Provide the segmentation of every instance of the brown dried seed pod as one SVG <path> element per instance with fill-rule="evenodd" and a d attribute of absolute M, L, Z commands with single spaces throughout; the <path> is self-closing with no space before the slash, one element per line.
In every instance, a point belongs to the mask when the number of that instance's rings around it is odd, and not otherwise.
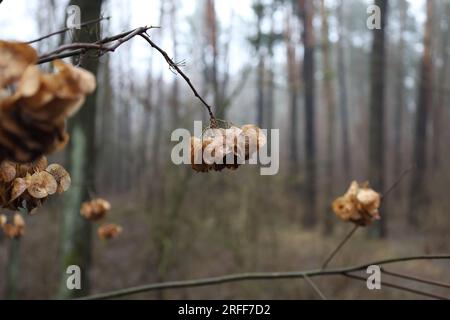
<path fill-rule="evenodd" d="M 244 154 L 247 161 L 251 157 L 253 152 L 256 152 L 268 142 L 266 137 L 260 128 L 252 124 L 248 124 L 241 127 L 242 132 L 240 137 L 241 141 L 245 141 L 244 146 L 244 150 L 239 153 Z"/>
<path fill-rule="evenodd" d="M 204 149 L 203 159 L 207 164 L 214 165 L 225 168 L 223 160 L 228 154 L 233 154 L 233 147 L 230 145 L 226 145 L 226 141 L 224 136 L 216 136 L 212 141 L 208 143 Z"/>
<path fill-rule="evenodd" d="M 37 60 L 37 54 L 35 50 L 29 45 L 24 43 L 4 41 L 0 40 L 0 70 L 3 70 L 0 74 L 0 87 L 4 87 L 17 81 L 22 75 L 25 70 L 29 65 L 33 65 Z"/>
<path fill-rule="evenodd" d="M 55 179 L 58 185 L 57 190 L 58 193 L 62 193 L 68 190 L 71 184 L 71 178 L 69 174 L 61 165 L 57 164 L 50 164 L 46 169 L 46 171 L 52 175 Z"/>
<path fill-rule="evenodd" d="M 4 226 L 6 224 L 7 220 L 7 219 L 6 215 L 2 214 L 0 214 L 0 228 Z"/>
<path fill-rule="evenodd" d="M 26 191 L 30 184 L 30 177 L 28 176 L 24 178 L 18 178 L 14 179 L 12 186 L 11 193 L 9 201 L 13 201 L 19 197 Z"/>
<path fill-rule="evenodd" d="M 191 137 L 191 165 L 192 169 L 198 172 L 208 172 L 212 167 L 212 166 L 206 163 L 203 158 L 203 153 L 205 149 L 213 140 L 212 138 L 205 138 L 202 140 L 198 138 L 194 137 Z"/>
<path fill-rule="evenodd" d="M 6 222 L 2 227 L 2 229 L 6 236 L 11 239 L 15 239 L 19 238 L 24 234 L 25 230 L 25 222 L 20 214 L 16 213 L 13 218 L 12 223 L 10 223 Z"/>
<path fill-rule="evenodd" d="M 15 215 L 14 213 L 13 221 L 14 225 L 18 227 L 23 227 L 25 226 L 25 222 L 22 216 L 20 215 L 22 214 L 17 213 Z"/>
<path fill-rule="evenodd" d="M 381 202 L 381 195 L 373 190 L 369 188 L 368 184 L 359 184 L 354 180 L 345 195 L 335 200 L 332 206 L 335 213 L 342 221 L 349 221 L 361 226 L 366 226 L 370 224 L 375 220 L 380 219 L 379 213 L 379 209 Z"/>
<path fill-rule="evenodd" d="M 65 146 L 69 138 L 65 130 L 65 120 L 76 112 L 81 106 L 85 99 L 85 95 L 94 91 L 96 85 L 94 76 L 87 71 L 72 66 L 58 60 L 53 62 L 58 72 L 50 74 L 42 74 L 36 66 L 28 66 L 21 76 L 16 92 L 12 95 L 0 100 L 0 108 L 2 112 L 0 119 L 0 160 L 6 158 L 21 163 L 33 161 L 41 156 L 58 150 Z"/>
<path fill-rule="evenodd" d="M 48 164 L 48 161 L 46 156 L 43 156 L 39 158 L 31 163 L 31 169 L 35 172 L 43 171 L 47 168 Z"/>
<path fill-rule="evenodd" d="M 16 176 L 16 166 L 13 162 L 5 160 L 1 162 L 0 167 L 0 182 L 10 183 Z"/>
<path fill-rule="evenodd" d="M 56 193 L 58 185 L 54 177 L 49 173 L 45 171 L 41 171 L 36 173 L 31 176 L 30 185 L 27 189 L 28 193 L 33 197 L 39 199 L 45 198 L 50 195 Z"/>
<path fill-rule="evenodd" d="M 93 221 L 97 221 L 103 218 L 111 208 L 111 206 L 109 202 L 103 199 L 99 198 L 89 201 L 83 202 L 80 209 L 80 214 L 87 219 Z"/>
<path fill-rule="evenodd" d="M 98 235 L 101 240 L 105 240 L 112 239 L 116 237 L 121 234 L 123 230 L 121 226 L 116 224 L 111 223 L 109 224 L 105 224 L 99 227 L 97 231 Z"/>

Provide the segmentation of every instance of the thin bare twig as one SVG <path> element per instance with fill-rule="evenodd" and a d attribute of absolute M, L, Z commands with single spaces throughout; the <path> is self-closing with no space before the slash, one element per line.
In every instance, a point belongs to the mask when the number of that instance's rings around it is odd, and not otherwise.
<path fill-rule="evenodd" d="M 63 45 L 53 51 L 47 54 L 40 56 L 40 59 L 43 59 L 51 57 L 65 51 L 81 49 L 84 51 L 91 49 L 105 51 L 115 51 L 111 48 L 105 47 L 101 44 L 91 43 L 73 43 L 69 44 Z M 56 59 L 51 59 L 54 60 Z"/>
<path fill-rule="evenodd" d="M 327 300 L 326 296 L 323 293 L 318 287 L 309 277 L 310 276 L 305 275 L 303 278 L 310 286 L 320 297 L 323 300 Z"/>
<path fill-rule="evenodd" d="M 37 64 L 41 64 L 55 60 L 79 55 L 85 53 L 90 50 L 97 50 L 100 57 L 109 51 L 115 51 L 120 45 L 129 40 L 140 33 L 143 33 L 150 29 L 159 27 L 149 26 L 151 27 L 142 27 L 118 34 L 113 36 L 107 37 L 90 44 L 76 43 L 69 44 L 63 45 L 50 52 L 47 53 L 40 56 Z M 108 47 L 103 45 L 116 41 L 117 43 Z"/>
<path fill-rule="evenodd" d="M 359 227 L 359 225 L 354 225 L 354 226 L 346 236 L 337 246 L 331 253 L 328 257 L 324 262 L 322 266 L 322 270 L 326 269 L 326 268 L 331 261 L 335 256 L 342 248 L 351 238 L 356 231 Z"/>
<path fill-rule="evenodd" d="M 387 259 L 364 264 L 359 266 L 335 269 L 321 270 L 282 272 L 261 272 L 234 274 L 216 277 L 192 280 L 176 281 L 148 284 L 114 291 L 100 294 L 93 295 L 82 298 L 90 300 L 99 299 L 108 299 L 117 298 L 129 295 L 146 292 L 165 289 L 169 289 L 188 288 L 205 286 L 244 281 L 264 280 L 287 279 L 323 276 L 344 275 L 349 273 L 364 270 L 371 265 L 383 265 L 402 262 L 422 260 L 450 260 L 450 254 L 444 255 L 433 255 L 413 256 L 398 258 Z"/>
<path fill-rule="evenodd" d="M 384 199 L 391 193 L 395 190 L 402 181 L 406 175 L 410 173 L 411 171 L 415 169 L 415 167 L 417 166 L 413 165 L 411 167 L 403 171 L 399 177 L 391 186 L 391 187 L 386 190 L 381 196 L 382 199 Z"/>
<path fill-rule="evenodd" d="M 385 274 L 394 277 L 410 280 L 421 283 L 450 289 L 450 285 L 449 283 L 445 283 L 432 280 L 425 279 L 414 276 L 402 274 L 386 270 L 383 267 L 382 271 L 384 275 Z"/>
<path fill-rule="evenodd" d="M 72 30 L 72 28 L 66 28 L 59 30 L 46 35 L 40 37 L 36 39 L 27 42 L 25 43 L 30 44 L 38 42 L 56 35 L 64 33 L 68 31 Z M 102 17 L 84 22 L 80 24 L 81 29 L 82 28 L 87 26 L 93 24 L 97 23 L 103 20 L 108 20 L 112 17 L 107 16 L 109 17 Z"/>
<path fill-rule="evenodd" d="M 425 292 L 421 290 L 411 288 L 402 286 L 400 285 L 391 283 L 384 280 L 382 284 L 384 286 L 393 288 L 407 292 L 413 293 L 419 295 L 428 297 L 440 300 L 448 300 L 448 298 L 443 296 L 432 293 Z M 343 274 L 343 275 L 349 278 L 366 282 L 367 280 L 366 278 L 348 273 Z"/>
<path fill-rule="evenodd" d="M 182 77 L 187 83 L 196 97 L 200 100 L 207 109 L 210 117 L 212 127 L 217 125 L 215 116 L 213 115 L 212 108 L 199 94 L 195 88 L 192 84 L 191 81 L 175 62 L 169 57 L 167 53 L 153 42 L 148 35 L 144 33 L 145 34 L 138 34 L 143 38 L 155 49 L 163 55 L 163 56 L 170 67 L 174 69 L 177 73 L 181 75 Z"/>
<path fill-rule="evenodd" d="M 146 33 L 150 28 L 159 28 L 151 26 L 149 27 L 142 27 L 113 36 L 102 39 L 94 43 L 75 43 L 64 45 L 50 52 L 40 56 L 37 65 L 55 60 L 80 55 L 85 53 L 89 50 L 98 50 L 98 56 L 102 56 L 107 52 L 115 51 L 121 45 L 136 36 L 140 36 L 163 56 L 170 68 L 176 71 L 186 81 L 196 98 L 198 98 L 206 108 L 210 118 L 212 128 L 217 125 L 216 119 L 212 111 L 212 107 L 202 98 L 192 83 L 190 79 L 180 68 L 181 64 L 174 62 L 164 50 L 154 43 Z M 104 45 L 116 41 L 113 45 L 107 46 Z"/>

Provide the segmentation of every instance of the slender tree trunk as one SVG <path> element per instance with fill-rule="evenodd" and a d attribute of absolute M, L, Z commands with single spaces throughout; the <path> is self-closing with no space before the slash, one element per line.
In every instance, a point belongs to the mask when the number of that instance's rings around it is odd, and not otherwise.
<path fill-rule="evenodd" d="M 179 124 L 180 119 L 179 110 L 179 79 L 174 78 L 172 85 L 172 92 L 170 100 L 170 108 L 171 112 L 172 124 L 173 128 L 176 128 Z M 171 35 L 173 43 L 173 58 L 176 62 L 178 58 L 178 50 L 177 31 L 176 27 L 177 23 L 177 0 L 171 0 L 170 21 L 171 19 Z"/>
<path fill-rule="evenodd" d="M 261 2 L 257 2 L 257 7 L 256 11 L 257 17 L 257 32 L 256 47 L 258 58 L 256 85 L 257 89 L 256 94 L 257 94 L 256 98 L 257 120 L 257 125 L 263 129 L 265 123 L 264 110 L 264 105 L 265 101 L 264 92 L 265 58 L 262 49 L 261 40 L 262 42 L 262 27 L 263 11 Z"/>
<path fill-rule="evenodd" d="M 268 47 L 269 59 L 267 71 L 267 82 L 266 86 L 267 92 L 267 99 L 265 107 L 266 109 L 265 116 L 266 114 L 267 122 L 265 128 L 268 129 L 267 137 L 270 142 L 271 137 L 271 133 L 270 129 L 273 129 L 275 112 L 274 111 L 275 87 L 274 60 L 273 52 L 274 48 L 275 27 L 274 14 L 274 8 L 271 8 L 270 14 L 270 18 L 271 28 L 269 36 Z M 271 144 L 268 144 L 268 152 L 271 153 Z"/>
<path fill-rule="evenodd" d="M 418 97 L 418 101 L 416 115 L 415 142 L 413 155 L 416 168 L 413 173 L 410 194 L 410 207 L 408 211 L 409 222 L 412 226 L 417 228 L 419 225 L 419 216 L 425 213 L 427 199 L 426 176 L 426 172 L 427 128 L 428 118 L 432 101 L 432 63 L 431 40 L 433 29 L 433 0 L 427 0 L 426 4 L 427 8 L 427 18 L 424 31 L 424 48 L 421 66 Z"/>
<path fill-rule="evenodd" d="M 151 194 L 153 200 L 152 209 L 161 209 L 164 203 L 164 187 L 162 171 L 164 166 L 161 162 L 161 157 L 163 126 L 163 121 L 162 106 L 164 106 L 166 102 L 166 96 L 164 88 L 164 79 L 161 71 L 157 84 L 157 88 L 159 88 L 157 95 L 157 99 L 154 110 L 154 131 L 151 156 L 152 171 L 151 178 L 149 179 Z M 163 25 L 165 18 L 164 2 L 160 2 L 160 18 L 159 25 Z M 159 35 L 159 40 L 162 41 L 164 36 L 164 30 L 161 28 Z"/>
<path fill-rule="evenodd" d="M 338 7 L 338 27 L 339 39 L 337 45 L 337 70 L 339 82 L 339 106 L 341 122 L 342 155 L 344 178 L 347 183 L 350 179 L 352 174 L 351 169 L 350 144 L 349 123 L 348 101 L 347 82 L 345 56 L 345 32 L 343 26 L 344 22 L 345 24 L 343 11 L 344 7 L 344 1 L 340 0 Z"/>
<path fill-rule="evenodd" d="M 206 5 L 206 16 L 207 34 L 208 44 L 211 50 L 212 63 L 210 67 L 210 71 L 213 91 L 214 95 L 214 106 L 216 109 L 216 116 L 220 119 L 225 119 L 225 110 L 222 105 L 222 104 L 219 86 L 218 64 L 218 60 L 219 52 L 218 54 L 217 33 L 217 25 L 215 7 L 215 0 L 207 0 Z"/>
<path fill-rule="evenodd" d="M 80 184 L 69 189 L 62 212 L 62 221 L 60 251 L 61 278 L 58 297 L 63 299 L 82 296 L 87 294 L 90 288 L 89 273 L 91 258 L 91 224 L 78 213 L 82 202 L 89 198 L 89 191 L 94 189 L 95 165 L 95 138 L 96 92 L 87 97 L 84 105 L 74 118 L 70 122 L 70 131 L 71 139 L 68 147 L 69 169 L 73 180 Z M 95 19 L 100 16 L 102 1 L 72 0 L 70 4 L 80 6 L 84 21 Z M 71 265 L 78 265 L 81 270 L 81 290 L 69 290 L 66 286 L 66 268 Z M 98 67 L 98 59 L 85 59 L 81 66 L 96 75 Z M 92 35 L 81 31 L 78 38 L 82 42 L 91 42 L 97 39 L 92 39 Z"/>
<path fill-rule="evenodd" d="M 440 155 L 442 136 L 442 127 L 443 123 L 442 119 L 443 113 L 447 100 L 447 93 L 445 90 L 449 77 L 448 73 L 449 59 L 449 47 L 450 41 L 449 37 L 450 27 L 450 1 L 445 2 L 445 15 L 447 19 L 446 29 L 441 29 L 441 34 L 440 38 L 442 47 L 441 52 L 442 66 L 441 64 L 438 83 L 439 85 L 433 122 L 433 172 L 437 172 L 440 168 L 441 153 Z"/>
<path fill-rule="evenodd" d="M 395 108 L 394 123 L 394 145 L 395 149 L 394 170 L 395 173 L 401 172 L 402 168 L 402 154 L 404 151 L 402 147 L 403 118 L 405 106 L 405 86 L 404 88 L 405 74 L 404 54 L 405 44 L 405 34 L 407 11 L 407 4 L 406 0 L 400 0 L 400 17 L 399 46 L 398 50 L 397 73 L 396 71 L 397 76 L 396 91 L 397 99 Z"/>
<path fill-rule="evenodd" d="M 326 146 L 327 144 L 326 173 L 327 182 L 326 185 L 326 202 L 331 201 L 333 194 L 334 172 L 334 154 L 335 118 L 335 101 L 333 89 L 333 71 L 331 65 L 331 56 L 329 38 L 329 32 L 328 15 L 325 0 L 321 0 L 322 35 L 322 50 L 324 77 L 324 87 L 325 101 L 327 112 L 327 127 L 328 129 Z M 327 210 L 324 211 L 325 217 L 324 233 L 327 235 L 331 234 L 333 230 L 333 216 L 331 215 L 327 205 Z"/>
<path fill-rule="evenodd" d="M 298 65 L 296 59 L 295 47 L 292 38 L 292 29 L 290 17 L 290 12 L 287 12 L 286 17 L 285 35 L 287 62 L 287 68 L 289 92 L 289 103 L 290 107 L 289 112 L 289 126 L 290 130 L 289 137 L 289 153 L 292 176 L 297 177 L 299 170 L 298 138 L 298 93 L 299 87 L 298 82 L 298 72 L 296 72 Z"/>
<path fill-rule="evenodd" d="M 110 171 L 114 168 L 114 163 L 111 163 L 110 159 L 114 158 L 114 154 L 116 146 L 114 143 L 114 130 L 113 126 L 114 122 L 113 91 L 111 80 L 111 73 L 110 56 L 106 55 L 101 67 L 102 83 L 101 94 L 99 91 L 99 108 L 101 111 L 99 118 L 100 128 L 97 132 L 99 133 L 98 143 L 99 155 L 100 161 L 105 163 L 105 165 L 101 167 L 101 171 L 97 173 L 97 186 L 107 193 L 113 193 L 114 178 Z"/>
<path fill-rule="evenodd" d="M 314 12 L 313 1 L 299 0 L 300 13 L 303 23 L 303 37 L 304 51 L 303 74 L 303 81 L 305 88 L 305 149 L 306 171 L 305 190 L 304 197 L 305 213 L 303 216 L 303 225 L 308 228 L 313 227 L 316 223 L 317 218 L 316 213 L 316 157 L 315 124 L 315 81 L 314 77 L 315 69 L 315 63 L 314 59 L 315 45 L 313 20 Z"/>
<path fill-rule="evenodd" d="M 369 175 L 371 185 L 377 190 L 383 190 L 384 184 L 384 119 L 385 97 L 385 86 L 384 82 L 385 76 L 385 41 L 388 1 L 386 0 L 375 0 L 375 4 L 381 9 L 381 29 L 372 30 L 373 36 L 370 79 L 371 87 L 369 113 L 370 124 L 369 143 Z M 373 235 L 380 237 L 386 236 L 386 224 L 387 218 L 384 214 L 380 223 L 373 227 Z"/>

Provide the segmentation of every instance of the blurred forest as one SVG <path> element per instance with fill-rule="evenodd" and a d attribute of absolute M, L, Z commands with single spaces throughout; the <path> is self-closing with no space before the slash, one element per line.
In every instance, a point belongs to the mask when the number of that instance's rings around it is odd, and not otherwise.
<path fill-rule="evenodd" d="M 0 38 L 25 41 L 64 28 L 68 4 L 81 6 L 82 22 L 110 15 L 98 24 L 32 44 L 42 54 L 70 41 L 90 42 L 144 25 L 161 26 L 147 33 L 176 61 L 211 105 L 217 117 L 238 124 L 254 123 L 263 128 L 280 128 L 280 172 L 274 176 L 260 176 L 258 166 L 242 166 L 236 171 L 202 174 L 172 163 L 170 133 L 177 128 L 193 129 L 193 120 L 209 121 L 206 112 L 185 83 L 146 42 L 138 37 L 99 59 L 92 54 L 71 60 L 97 75 L 98 88 L 75 117 L 68 122 L 71 141 L 64 151 L 53 155 L 51 159 L 64 165 L 72 176 L 72 187 L 66 195 L 50 201 L 35 214 L 28 217 L 26 235 L 19 240 L 9 240 L 0 233 L 0 298 L 36 299 L 77 297 L 146 283 L 206 277 L 237 272 L 306 270 L 316 268 L 353 226 L 339 221 L 330 209 L 333 199 L 345 193 L 352 180 L 370 181 L 372 187 L 382 193 L 395 183 L 404 171 L 414 167 L 382 204 L 380 221 L 367 228 L 361 228 L 333 262 L 333 266 L 352 265 L 385 257 L 450 252 L 450 146 L 445 141 L 450 138 L 450 45 L 450 0 L 203 0 L 191 1 L 177 0 L 117 1 L 111 0 L 27 1 L 26 9 L 19 11 L 25 1 L 4 0 L 0 7 Z M 140 299 L 169 298 L 266 299 L 317 299 L 317 294 L 302 281 L 284 280 L 234 283 L 211 287 L 159 291 L 131 296 Z M 316 284 L 330 297 L 343 299 L 418 298 L 392 288 L 369 292 L 364 284 L 337 276 L 317 279 Z M 121 224 L 124 233 L 109 242 L 97 239 L 96 226 L 79 215 L 80 203 L 91 197 L 103 197 L 113 205 L 107 219 Z M 450 283 L 449 262 L 408 262 L 397 269 Z M 82 290 L 68 291 L 65 286 L 66 266 L 74 264 L 83 267 Z M 368 30 L 368 6 L 375 3 L 382 9 L 381 30 Z M 20 28 L 23 19 L 30 28 Z"/>

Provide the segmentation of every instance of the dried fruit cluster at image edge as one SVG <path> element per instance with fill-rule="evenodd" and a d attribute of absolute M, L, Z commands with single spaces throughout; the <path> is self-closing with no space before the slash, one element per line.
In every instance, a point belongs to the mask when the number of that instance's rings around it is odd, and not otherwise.
<path fill-rule="evenodd" d="M 249 124 L 241 127 L 232 126 L 228 129 L 218 128 L 208 128 L 203 134 L 201 139 L 196 137 L 191 137 L 191 148 L 190 157 L 192 169 L 198 172 L 221 171 L 225 169 L 236 170 L 245 160 L 249 160 L 251 156 L 267 143 L 266 137 L 260 128 L 254 125 Z"/>
<path fill-rule="evenodd" d="M 0 161 L 5 159 L 21 163 L 32 162 L 42 156 L 47 155 L 64 147 L 70 138 L 65 130 L 65 123 L 67 118 L 75 114 L 82 105 L 86 95 L 93 92 L 96 86 L 95 77 L 89 72 L 58 60 L 53 62 L 56 73 L 43 73 L 35 64 L 38 58 L 36 51 L 28 44 L 16 42 L 0 41 Z"/>
<path fill-rule="evenodd" d="M 50 195 L 63 193 L 68 190 L 71 184 L 71 179 L 69 173 L 59 164 L 48 164 L 47 158 L 44 156 L 33 162 L 21 164 L 5 160 L 0 163 L 0 207 L 14 211 L 27 210 L 25 211 L 31 214 L 47 200 Z M 1 215 L 2 228 L 7 237 L 14 238 L 20 237 L 24 233 L 25 223 L 20 215 L 17 212 L 10 223 L 5 215 Z"/>
<path fill-rule="evenodd" d="M 333 202 L 332 207 L 337 217 L 344 221 L 354 223 L 360 226 L 367 226 L 376 220 L 380 220 L 379 210 L 381 202 L 381 194 L 370 188 L 368 183 L 360 184 L 353 180 L 349 189 L 343 196 L 338 198 Z"/>

